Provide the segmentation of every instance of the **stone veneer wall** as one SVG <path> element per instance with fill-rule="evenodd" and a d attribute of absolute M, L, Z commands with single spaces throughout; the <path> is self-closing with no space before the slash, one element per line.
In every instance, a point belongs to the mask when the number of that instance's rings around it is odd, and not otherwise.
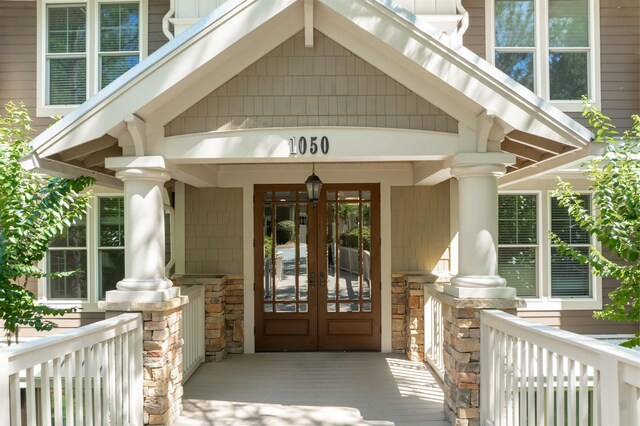
<path fill-rule="evenodd" d="M 413 274 L 393 273 L 392 278 L 391 300 L 392 310 L 392 351 L 396 353 L 406 353 L 408 358 L 415 361 L 424 361 L 425 350 L 424 345 L 425 324 L 424 317 L 424 283 L 434 283 L 438 277 L 430 274 Z"/>
<path fill-rule="evenodd" d="M 227 353 L 238 354 L 244 353 L 244 280 L 242 276 L 232 275 L 181 275 L 173 278 L 177 286 L 205 285 L 205 358 L 207 362 L 218 362 L 223 360 Z"/>
<path fill-rule="evenodd" d="M 522 307 L 525 303 L 520 299 L 459 299 L 443 293 L 437 287 L 428 285 L 423 288 L 427 295 L 435 298 L 442 303 L 443 337 L 444 382 L 445 412 L 446 419 L 454 426 L 480 426 L 479 398 L 481 374 L 480 367 L 480 314 L 483 309 L 499 309 L 516 316 L 518 307 Z"/>
<path fill-rule="evenodd" d="M 144 424 L 157 425 L 173 424 L 182 412 L 182 398 L 183 394 L 182 379 L 182 347 L 184 342 L 181 336 L 182 318 L 182 307 L 177 307 L 169 310 L 143 313 L 143 385 L 144 407 Z"/>

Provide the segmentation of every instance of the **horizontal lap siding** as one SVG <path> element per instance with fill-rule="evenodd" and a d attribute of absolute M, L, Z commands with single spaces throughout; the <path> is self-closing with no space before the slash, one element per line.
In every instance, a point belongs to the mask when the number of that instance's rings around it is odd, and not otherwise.
<path fill-rule="evenodd" d="M 631 124 L 630 115 L 640 113 L 640 3 L 636 0 L 601 0 L 600 6 L 601 78 L 602 109 L 604 113 L 611 117 L 618 127 L 629 128 Z"/>
<path fill-rule="evenodd" d="M 4 116 L 4 105 L 11 100 L 15 103 L 23 102 L 33 120 L 32 125 L 37 132 L 43 131 L 53 121 L 49 118 L 36 118 L 36 81 L 37 77 L 36 70 L 37 63 L 36 48 L 36 1 L 19 2 L 15 1 L 0 1 L 0 103 L 3 107 L 1 112 Z"/>
<path fill-rule="evenodd" d="M 488 35 L 485 29 L 485 3 L 481 0 L 463 0 L 462 4 L 463 6 L 469 14 L 469 27 L 465 33 L 463 41 L 464 45 L 474 53 L 484 59 L 486 59 L 486 48 L 485 35 L 488 36 Z"/>
<path fill-rule="evenodd" d="M 49 332 L 39 332 L 30 327 L 19 327 L 19 338 L 21 342 L 23 338 L 41 337 L 52 334 L 59 334 L 65 331 L 94 323 L 105 319 L 105 312 L 79 312 L 67 314 L 63 317 L 46 317 L 58 326 Z M 2 328 L 2 323 L 0 320 L 0 334 L 4 340 L 4 331 Z"/>
<path fill-rule="evenodd" d="M 4 106 L 8 101 L 22 102 L 27 106 L 29 114 L 33 120 L 32 126 L 36 131 L 33 136 L 47 128 L 53 121 L 47 117 L 36 117 L 37 94 L 36 90 L 37 72 L 37 10 L 35 1 L 0 1 L 0 105 Z M 168 41 L 162 30 L 162 19 L 169 8 L 169 0 L 149 0 L 149 26 L 148 45 L 149 55 Z M 4 115 L 4 109 L 0 112 Z"/>
<path fill-rule="evenodd" d="M 522 310 L 518 312 L 518 316 L 529 320 L 557 327 L 567 331 L 583 334 L 634 334 L 640 330 L 640 323 L 623 323 L 594 319 L 592 310 L 574 310 L 552 311 L 524 311 Z M 614 279 L 603 279 L 603 294 L 607 294 L 616 288 L 618 284 Z M 610 300 L 605 296 L 604 304 L 608 303 Z"/>

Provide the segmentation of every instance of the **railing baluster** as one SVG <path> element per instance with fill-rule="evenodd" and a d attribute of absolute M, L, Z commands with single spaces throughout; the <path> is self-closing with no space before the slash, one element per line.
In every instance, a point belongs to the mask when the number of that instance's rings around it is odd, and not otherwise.
<path fill-rule="evenodd" d="M 569 358 L 568 367 L 568 384 L 567 407 L 567 424 L 571 426 L 576 426 L 576 384 L 575 377 L 576 379 L 575 368 L 575 361 Z"/>
<path fill-rule="evenodd" d="M 536 363 L 537 367 L 536 382 L 537 387 L 536 394 L 536 422 L 538 426 L 544 426 L 544 367 L 543 348 L 539 346 L 536 346 Z"/>
<path fill-rule="evenodd" d="M 122 391 L 123 395 L 129 395 L 130 391 L 130 377 L 129 352 L 130 348 L 129 343 L 129 332 L 123 336 L 122 341 L 122 350 L 120 353 L 122 360 Z M 129 407 L 130 401 L 123 401 L 122 408 L 123 409 L 122 414 L 123 424 L 130 424 L 130 411 Z"/>
<path fill-rule="evenodd" d="M 495 357 L 497 364 L 497 378 L 500 378 L 496 382 L 496 392 L 497 400 L 496 405 L 497 409 L 496 418 L 496 425 L 501 426 L 505 423 L 504 414 L 504 382 L 502 379 L 504 376 L 504 333 L 500 332 L 496 332 L 497 340 L 497 353 Z"/>
<path fill-rule="evenodd" d="M 93 351 L 95 351 L 95 346 L 84 348 L 84 385 L 85 421 L 87 426 L 94 426 L 94 417 L 93 394 L 92 396 L 93 387 L 92 383 L 93 381 L 92 377 L 94 365 L 93 360 Z"/>
<path fill-rule="evenodd" d="M 554 424 L 553 416 L 554 410 L 553 411 L 554 403 L 554 362 L 555 358 L 553 352 L 549 350 L 546 350 L 546 367 L 545 371 L 546 381 L 546 425 L 550 426 Z"/>
<path fill-rule="evenodd" d="M 103 383 L 102 398 L 103 396 L 102 404 L 104 416 L 103 417 L 103 424 L 106 426 L 110 425 L 113 419 L 114 402 L 112 395 L 113 388 L 112 384 L 111 375 L 113 368 L 110 357 L 110 353 L 112 353 L 112 347 L 111 347 L 113 339 L 112 338 L 102 344 L 103 350 L 102 356 L 103 368 Z"/>
<path fill-rule="evenodd" d="M 26 418 L 28 426 L 33 426 L 37 425 L 36 397 L 36 391 L 34 372 L 34 367 L 26 368 L 26 384 L 25 382 L 26 390 Z"/>
<path fill-rule="evenodd" d="M 527 355 L 526 351 L 527 347 L 526 343 L 522 340 L 519 340 L 520 348 L 520 352 L 519 371 L 520 375 L 519 408 L 519 423 L 522 425 L 526 425 L 527 401 L 527 395 L 526 391 L 527 387 Z"/>
<path fill-rule="evenodd" d="M 580 373 L 579 381 L 579 407 L 580 413 L 579 424 L 583 426 L 588 426 L 588 415 L 589 411 L 588 392 L 588 387 L 587 366 L 580 362 L 579 367 L 579 375 Z"/>
<path fill-rule="evenodd" d="M 511 337 L 511 405 L 510 410 L 509 421 L 512 425 L 517 426 L 518 424 L 518 403 L 519 399 L 518 382 L 518 341 L 516 337 Z"/>
<path fill-rule="evenodd" d="M 601 413 L 601 391 L 600 374 L 600 370 L 594 368 L 593 389 L 593 426 L 598 426 L 602 424 Z"/>
<path fill-rule="evenodd" d="M 566 358 L 558 354 L 557 368 L 558 374 L 556 392 L 556 425 L 564 424 L 565 420 L 565 387 L 565 377 L 564 370 Z"/>
<path fill-rule="evenodd" d="M 9 376 L 9 387 L 10 411 L 11 424 L 14 426 L 21 426 L 22 422 L 21 410 L 20 393 L 20 378 L 18 372 Z"/>
<path fill-rule="evenodd" d="M 98 425 L 102 424 L 103 417 L 101 400 L 102 402 L 101 394 L 103 390 L 101 376 L 103 374 L 102 357 L 102 341 L 94 345 L 92 357 L 93 377 L 93 392 L 94 424 Z"/>
<path fill-rule="evenodd" d="M 64 367 L 64 375 L 65 385 L 64 383 L 65 408 L 64 412 L 66 417 L 66 424 L 70 426 L 75 425 L 74 419 L 73 380 L 73 371 L 72 354 L 68 354 L 65 356 Z"/>
<path fill-rule="evenodd" d="M 53 361 L 53 390 L 54 412 L 54 421 L 56 426 L 62 425 L 62 406 L 63 402 L 61 368 L 60 370 L 61 362 L 60 358 L 55 358 Z"/>
<path fill-rule="evenodd" d="M 75 375 L 74 379 L 75 385 L 75 417 L 78 421 L 79 424 L 83 424 L 84 414 L 83 391 L 83 380 L 84 372 L 82 366 L 83 350 L 77 350 L 74 354 L 74 367 Z"/>
<path fill-rule="evenodd" d="M 51 426 L 51 399 L 50 382 L 49 365 L 49 361 L 48 361 L 41 364 L 41 424 L 44 426 Z"/>
<path fill-rule="evenodd" d="M 527 353 L 528 357 L 528 383 L 527 387 L 528 403 L 528 408 L 527 417 L 529 426 L 534 426 L 535 422 L 535 382 L 536 368 L 534 352 L 534 345 L 530 343 L 527 343 L 528 349 Z"/>

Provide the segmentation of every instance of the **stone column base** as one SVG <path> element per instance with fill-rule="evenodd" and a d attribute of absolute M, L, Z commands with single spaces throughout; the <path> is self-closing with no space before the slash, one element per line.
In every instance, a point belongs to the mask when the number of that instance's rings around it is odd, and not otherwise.
<path fill-rule="evenodd" d="M 99 308 L 106 310 L 106 318 L 114 317 L 124 312 L 141 312 L 143 317 L 143 380 L 144 424 L 172 426 L 182 412 L 182 352 L 183 340 L 181 335 L 182 319 L 182 305 L 188 303 L 188 297 L 180 296 L 169 300 L 158 302 L 99 302 Z"/>
<path fill-rule="evenodd" d="M 444 293 L 435 286 L 426 285 L 424 290 L 426 294 L 442 302 L 442 310 L 444 337 L 443 357 L 445 372 L 444 377 L 445 415 L 448 421 L 454 426 L 475 426 L 480 424 L 479 390 L 481 377 L 480 366 L 480 311 L 487 309 L 499 309 L 512 314 L 517 314 L 517 308 L 526 305 L 522 299 L 488 298 L 471 299 L 467 298 L 456 298 L 445 292 L 449 286 L 444 286 Z"/>

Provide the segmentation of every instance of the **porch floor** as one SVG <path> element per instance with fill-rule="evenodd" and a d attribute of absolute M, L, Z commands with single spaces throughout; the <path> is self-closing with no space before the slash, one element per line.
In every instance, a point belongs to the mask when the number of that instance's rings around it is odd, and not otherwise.
<path fill-rule="evenodd" d="M 314 353 L 266 353 L 228 356 L 222 363 L 204 363 L 184 386 L 184 412 L 178 420 L 178 426 L 199 425 L 411 425 L 444 426 L 450 424 L 444 420 L 442 389 L 429 368 L 420 362 L 408 361 L 404 355 L 369 353 L 318 352 Z"/>

